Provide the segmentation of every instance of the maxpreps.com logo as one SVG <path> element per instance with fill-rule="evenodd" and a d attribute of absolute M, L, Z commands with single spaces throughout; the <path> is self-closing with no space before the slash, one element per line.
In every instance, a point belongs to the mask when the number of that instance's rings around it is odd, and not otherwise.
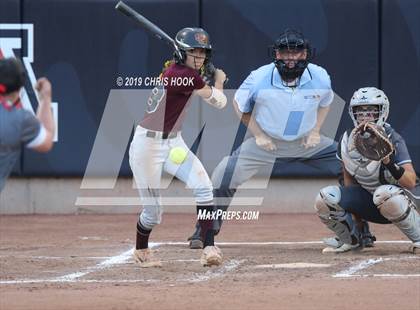
<path fill-rule="evenodd" d="M 36 92 L 33 87 L 36 83 L 37 79 L 32 68 L 32 64 L 34 61 L 34 37 L 33 24 L 0 24 L 0 58 L 16 57 L 21 58 L 27 73 L 27 81 L 20 95 L 22 104 L 25 109 L 30 111 L 35 114 L 35 111 L 38 105 L 39 99 Z M 55 133 L 54 141 L 58 141 L 58 125 L 57 121 L 58 117 L 58 103 L 53 101 L 52 107 L 55 123 L 56 132 Z"/>

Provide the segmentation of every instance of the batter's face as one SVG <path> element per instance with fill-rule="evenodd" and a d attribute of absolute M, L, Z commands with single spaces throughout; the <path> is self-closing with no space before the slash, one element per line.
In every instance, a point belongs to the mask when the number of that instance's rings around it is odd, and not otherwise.
<path fill-rule="evenodd" d="M 379 106 L 373 105 L 360 105 L 362 106 L 357 106 L 353 108 L 353 113 L 358 124 L 360 124 L 370 122 L 375 122 L 378 120 L 379 116 Z"/>
<path fill-rule="evenodd" d="M 185 64 L 189 67 L 198 70 L 203 66 L 204 62 L 206 59 L 206 50 L 201 48 L 196 48 L 192 50 L 187 52 L 186 53 L 187 57 L 186 58 Z"/>
<path fill-rule="evenodd" d="M 294 68 L 299 60 L 306 60 L 307 56 L 307 51 L 306 49 L 300 50 L 292 50 L 283 49 L 279 50 L 276 50 L 276 58 L 277 60 L 281 60 L 290 68 Z"/>

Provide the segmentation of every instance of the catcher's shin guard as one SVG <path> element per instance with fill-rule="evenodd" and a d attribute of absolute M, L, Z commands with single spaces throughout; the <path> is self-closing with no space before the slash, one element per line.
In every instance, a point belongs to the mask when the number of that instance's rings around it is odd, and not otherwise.
<path fill-rule="evenodd" d="M 360 234 L 356 224 L 353 222 L 352 215 L 344 210 L 339 205 L 341 198 L 341 192 L 338 186 L 329 186 L 322 189 L 321 190 L 316 199 L 315 208 L 321 221 L 331 230 L 336 234 L 340 241 L 346 244 L 355 245 L 360 242 Z"/>
<path fill-rule="evenodd" d="M 420 216 L 411 200 L 407 196 L 402 189 L 397 186 L 391 185 L 384 185 L 377 188 L 374 194 L 373 200 L 382 215 L 394 224 L 414 243 L 420 242 Z"/>

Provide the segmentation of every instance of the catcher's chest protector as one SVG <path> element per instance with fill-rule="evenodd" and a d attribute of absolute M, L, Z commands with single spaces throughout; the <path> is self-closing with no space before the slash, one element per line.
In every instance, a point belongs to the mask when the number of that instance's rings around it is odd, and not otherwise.
<path fill-rule="evenodd" d="M 345 131 L 341 143 L 341 157 L 346 170 L 352 175 L 359 184 L 368 191 L 372 193 L 376 190 L 375 189 L 384 183 L 381 179 L 385 179 L 385 183 L 390 184 L 395 183 L 395 180 L 385 171 L 381 168 L 381 161 L 373 161 L 365 158 L 360 155 L 355 148 L 352 139 L 353 139 L 352 134 L 348 135 Z M 385 172 L 385 174 L 382 178 L 381 176 Z"/>

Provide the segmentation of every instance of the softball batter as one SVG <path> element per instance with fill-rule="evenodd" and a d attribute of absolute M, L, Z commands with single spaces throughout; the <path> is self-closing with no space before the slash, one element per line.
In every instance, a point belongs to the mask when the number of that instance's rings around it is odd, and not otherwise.
<path fill-rule="evenodd" d="M 226 106 L 227 99 L 223 92 L 223 86 L 226 76 L 222 70 L 216 69 L 214 78 L 215 87 L 206 84 L 200 74 L 200 69 L 209 62 L 212 48 L 210 42 L 208 33 L 200 28 L 184 28 L 177 33 L 175 40 L 180 52 L 175 54 L 174 61 L 163 71 L 162 80 L 166 81 L 165 85 L 154 88 L 147 104 L 147 110 L 143 119 L 137 127 L 130 147 L 129 154 L 130 165 L 141 197 L 143 208 L 137 223 L 136 248 L 133 254 L 135 259 L 141 267 L 156 267 L 162 264 L 154 258 L 148 246 L 148 240 L 153 227 L 161 222 L 162 210 L 159 187 L 163 170 L 175 176 L 193 190 L 198 211 L 213 211 L 213 187 L 210 179 L 201 162 L 188 148 L 181 135 L 181 128 L 184 121 L 190 98 L 194 92 L 211 105 L 220 109 Z M 220 251 L 214 244 L 214 233 L 212 220 L 200 220 L 200 225 L 204 242 L 204 248 L 201 258 L 202 266 L 220 265 L 223 258 Z M 184 80 L 189 83 L 178 83 Z M 171 153 L 175 148 L 177 153 Z"/>

